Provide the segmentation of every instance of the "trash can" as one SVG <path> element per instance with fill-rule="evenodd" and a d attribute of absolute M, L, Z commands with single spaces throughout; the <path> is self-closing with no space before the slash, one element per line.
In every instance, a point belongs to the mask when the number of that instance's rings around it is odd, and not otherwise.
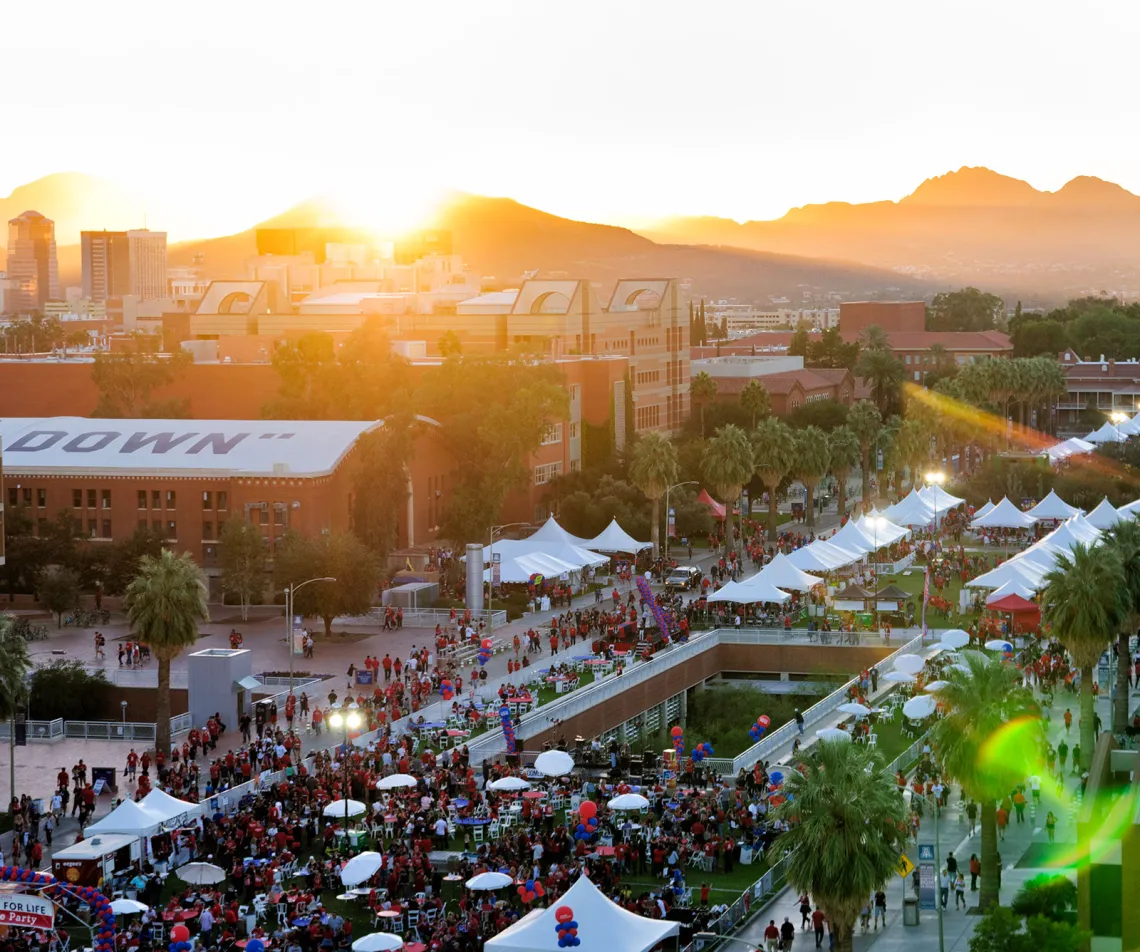
<path fill-rule="evenodd" d="M 919 903 L 917 898 L 911 897 L 904 897 L 903 904 L 903 926 L 919 926 Z"/>

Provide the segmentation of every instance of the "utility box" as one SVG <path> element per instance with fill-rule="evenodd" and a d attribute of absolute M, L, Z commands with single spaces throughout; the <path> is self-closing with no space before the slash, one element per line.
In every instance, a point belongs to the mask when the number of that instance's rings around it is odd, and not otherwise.
<path fill-rule="evenodd" d="M 216 648 L 198 651 L 188 655 L 188 701 L 194 727 L 202 728 L 214 713 L 219 713 L 227 727 L 236 727 L 239 714 L 239 704 L 252 681 L 252 655 L 249 649 L 226 649 Z"/>
<path fill-rule="evenodd" d="M 917 898 L 906 896 L 903 901 L 903 926 L 918 926 L 920 922 L 919 902 Z"/>

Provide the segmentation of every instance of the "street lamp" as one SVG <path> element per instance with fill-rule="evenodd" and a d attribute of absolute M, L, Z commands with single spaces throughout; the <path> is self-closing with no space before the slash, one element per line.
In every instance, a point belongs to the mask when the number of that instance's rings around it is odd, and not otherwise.
<path fill-rule="evenodd" d="M 927 486 L 933 485 L 937 491 L 946 481 L 946 474 L 940 471 L 933 471 L 925 474 L 924 481 Z M 937 533 L 939 527 L 938 518 L 938 496 L 936 491 L 934 494 L 934 525 L 935 533 Z"/>
<path fill-rule="evenodd" d="M 288 647 L 289 661 L 289 695 L 293 696 L 294 684 L 294 646 L 293 619 L 293 603 L 295 593 L 305 586 L 315 582 L 337 582 L 335 577 L 316 577 L 297 584 L 292 583 L 284 590 L 285 600 L 286 642 Z"/>
<path fill-rule="evenodd" d="M 515 522 L 491 527 L 489 539 L 489 554 L 490 558 L 487 607 L 487 636 L 492 638 L 493 630 L 493 612 L 492 608 L 494 579 L 494 552 L 493 547 L 496 534 L 506 529 L 527 525 L 525 522 Z"/>
<path fill-rule="evenodd" d="M 944 935 L 943 911 L 940 892 L 940 883 L 941 867 L 939 825 L 940 809 L 935 801 L 933 808 L 935 843 L 935 876 L 938 883 L 935 896 L 936 906 L 938 917 L 939 945 L 939 952 L 945 952 Z M 917 797 L 931 807 L 931 800 L 925 795 L 913 791 L 909 791 L 911 798 Z"/>
<path fill-rule="evenodd" d="M 670 509 L 669 500 L 672 490 L 691 485 L 697 485 L 697 481 L 694 480 L 677 483 L 667 488 L 665 495 L 666 507 L 666 520 L 667 520 L 664 550 L 664 560 L 667 568 L 668 563 L 669 541 L 670 541 L 668 520 L 669 520 Z"/>
<path fill-rule="evenodd" d="M 340 701 L 333 705 L 334 711 L 329 717 L 328 722 L 335 729 L 343 729 L 342 759 L 343 767 L 343 798 L 345 802 L 345 842 L 347 847 L 348 841 L 349 802 L 350 796 L 349 773 L 348 736 L 349 731 L 358 729 L 362 722 L 356 702 L 352 702 L 345 706 Z"/>

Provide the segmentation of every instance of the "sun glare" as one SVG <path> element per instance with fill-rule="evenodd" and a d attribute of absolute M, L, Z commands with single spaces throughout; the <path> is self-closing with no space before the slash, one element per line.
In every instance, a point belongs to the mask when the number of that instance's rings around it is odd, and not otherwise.
<path fill-rule="evenodd" d="M 445 197 L 443 189 L 424 185 L 415 185 L 403 181 L 389 185 L 371 184 L 355 185 L 333 193 L 332 202 L 335 213 L 342 224 L 363 229 L 369 232 L 378 240 L 397 239 L 413 231 L 431 226 L 439 213 Z"/>

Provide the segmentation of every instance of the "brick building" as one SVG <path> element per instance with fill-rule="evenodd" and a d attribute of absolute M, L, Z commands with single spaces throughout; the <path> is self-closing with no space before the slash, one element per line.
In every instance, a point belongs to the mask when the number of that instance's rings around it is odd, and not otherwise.
<path fill-rule="evenodd" d="M 853 339 L 870 326 L 879 326 L 885 331 L 925 331 L 926 306 L 923 301 L 895 302 L 865 301 L 867 302 L 844 302 L 840 303 L 839 327 L 842 334 L 848 340 Z"/>

